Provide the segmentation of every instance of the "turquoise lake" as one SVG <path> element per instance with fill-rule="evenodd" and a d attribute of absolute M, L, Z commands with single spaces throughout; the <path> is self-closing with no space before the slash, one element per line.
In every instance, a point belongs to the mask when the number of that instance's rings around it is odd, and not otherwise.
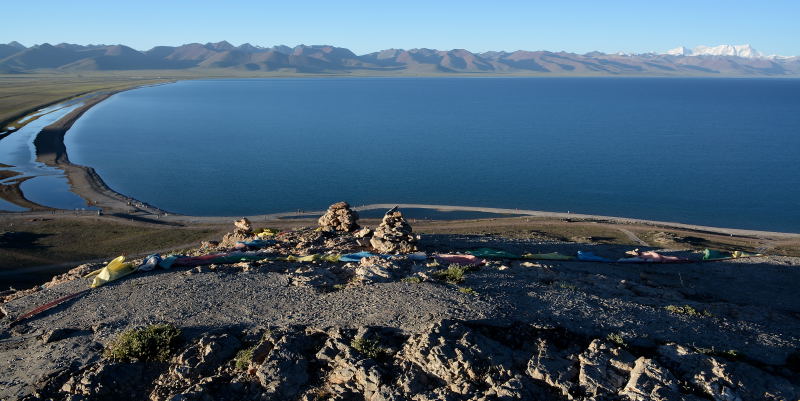
<path fill-rule="evenodd" d="M 728 227 L 800 232 L 800 80 L 766 79 L 528 78 L 313 78 L 303 79 L 196 80 L 121 92 L 89 110 L 65 136 L 70 161 L 94 167 L 112 189 L 169 211 L 195 215 L 245 215 L 298 210 L 319 210 L 341 199 L 355 205 L 377 203 L 418 203 L 530 209 L 630 217 Z"/>

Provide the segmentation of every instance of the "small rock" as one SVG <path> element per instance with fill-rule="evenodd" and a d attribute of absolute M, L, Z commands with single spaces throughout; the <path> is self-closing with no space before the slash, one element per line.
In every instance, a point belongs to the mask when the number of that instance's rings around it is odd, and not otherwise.
<path fill-rule="evenodd" d="M 65 339 L 69 337 L 80 330 L 72 328 L 58 328 L 56 329 L 47 331 L 41 336 L 41 340 L 42 344 L 46 344 L 58 341 Z"/>
<path fill-rule="evenodd" d="M 367 227 L 365 227 L 355 232 L 353 236 L 356 238 L 364 238 L 372 236 L 372 230 Z"/>
<path fill-rule="evenodd" d="M 209 240 L 211 241 L 202 241 L 200 245 L 201 248 L 206 249 L 212 249 L 218 247 L 220 243 L 219 241 Z"/>

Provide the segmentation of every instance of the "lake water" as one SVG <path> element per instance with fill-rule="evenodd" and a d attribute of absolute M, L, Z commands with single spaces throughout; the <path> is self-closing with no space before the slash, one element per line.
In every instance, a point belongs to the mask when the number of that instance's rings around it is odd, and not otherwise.
<path fill-rule="evenodd" d="M 533 209 L 643 218 L 730 227 L 800 232 L 800 80 L 762 79 L 501 78 L 326 78 L 306 79 L 198 80 L 138 89 L 118 94 L 89 110 L 65 136 L 71 161 L 94 167 L 111 188 L 169 211 L 197 215 L 244 215 L 301 210 L 318 210 L 342 199 L 354 204 L 389 203 L 421 203 Z"/>
<path fill-rule="evenodd" d="M 60 119 L 82 105 L 80 102 L 71 101 L 66 103 L 45 108 L 25 117 L 22 122 L 27 122 L 24 126 L 0 140 L 0 169 L 18 174 L 4 179 L 0 176 L 0 185 L 12 185 L 18 182 L 20 188 L 26 199 L 37 204 L 55 208 L 68 209 L 95 209 L 87 205 L 86 201 L 71 192 L 68 181 L 62 170 L 48 166 L 36 160 L 36 150 L 33 142 L 37 134 L 45 127 Z M 28 209 L 2 199 L 0 199 L 0 211 L 27 211 Z"/>

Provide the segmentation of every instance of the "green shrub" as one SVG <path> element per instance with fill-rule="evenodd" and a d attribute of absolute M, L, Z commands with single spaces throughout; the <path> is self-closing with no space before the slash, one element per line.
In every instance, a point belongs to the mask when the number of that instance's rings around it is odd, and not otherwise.
<path fill-rule="evenodd" d="M 562 282 L 561 281 L 558 285 L 560 288 L 572 290 L 577 290 L 577 286 L 576 285 Z"/>
<path fill-rule="evenodd" d="M 105 351 L 105 356 L 112 359 L 127 361 L 158 361 L 163 362 L 168 360 L 177 349 L 180 342 L 181 330 L 172 325 L 166 324 L 155 324 L 144 328 L 127 330 L 120 335 Z"/>
<path fill-rule="evenodd" d="M 448 267 L 447 269 L 434 272 L 431 274 L 437 279 L 452 284 L 458 284 L 464 281 L 465 275 L 469 268 L 470 267 L 453 264 Z"/>
<path fill-rule="evenodd" d="M 461 287 L 457 290 L 462 293 L 472 295 L 477 295 L 477 292 L 473 289 L 469 287 Z"/>
<path fill-rule="evenodd" d="M 401 281 L 406 283 L 417 284 L 421 283 L 422 281 L 423 280 L 419 277 L 414 276 L 410 277 L 407 277 L 402 279 Z"/>
<path fill-rule="evenodd" d="M 607 340 L 616 344 L 619 346 L 624 347 L 626 344 L 621 334 L 617 333 L 609 333 L 606 338 Z"/>
<path fill-rule="evenodd" d="M 256 345 L 250 347 L 241 349 L 236 355 L 234 359 L 236 368 L 243 371 L 248 368 L 253 356 L 253 352 L 256 347 Z"/>
<path fill-rule="evenodd" d="M 387 351 L 385 348 L 381 347 L 379 339 L 369 339 L 360 337 L 352 339 L 351 345 L 354 349 L 365 356 L 373 359 L 377 359 L 382 356 L 386 355 Z"/>
<path fill-rule="evenodd" d="M 669 312 L 677 314 L 683 314 L 688 316 L 697 317 L 709 317 L 713 315 L 706 310 L 700 311 L 689 305 L 685 305 L 681 306 L 677 305 L 669 305 L 664 307 Z"/>

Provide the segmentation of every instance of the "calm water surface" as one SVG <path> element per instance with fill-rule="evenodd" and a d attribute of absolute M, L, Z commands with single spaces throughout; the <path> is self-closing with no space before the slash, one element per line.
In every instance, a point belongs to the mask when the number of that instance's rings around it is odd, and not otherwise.
<path fill-rule="evenodd" d="M 19 174 L 5 179 L 0 178 L 0 185 L 9 185 L 21 181 L 20 188 L 27 199 L 38 204 L 51 207 L 65 209 L 92 209 L 83 199 L 71 192 L 68 181 L 62 170 L 48 166 L 36 160 L 36 150 L 33 142 L 37 134 L 45 127 L 58 120 L 83 104 L 71 102 L 70 103 L 45 108 L 24 118 L 21 122 L 28 122 L 23 127 L 0 140 L 0 170 L 8 170 Z M 0 199 L 0 211 L 24 211 L 28 209 Z"/>
<path fill-rule="evenodd" d="M 633 217 L 732 227 L 800 232 L 800 80 L 756 79 L 462 78 L 278 79 L 188 81 L 120 93 L 92 108 L 70 130 L 65 138 L 71 161 L 94 167 L 111 188 L 169 211 L 200 215 L 240 215 L 322 208 L 342 199 L 354 204 L 385 203 L 425 203 L 533 209 Z"/>

